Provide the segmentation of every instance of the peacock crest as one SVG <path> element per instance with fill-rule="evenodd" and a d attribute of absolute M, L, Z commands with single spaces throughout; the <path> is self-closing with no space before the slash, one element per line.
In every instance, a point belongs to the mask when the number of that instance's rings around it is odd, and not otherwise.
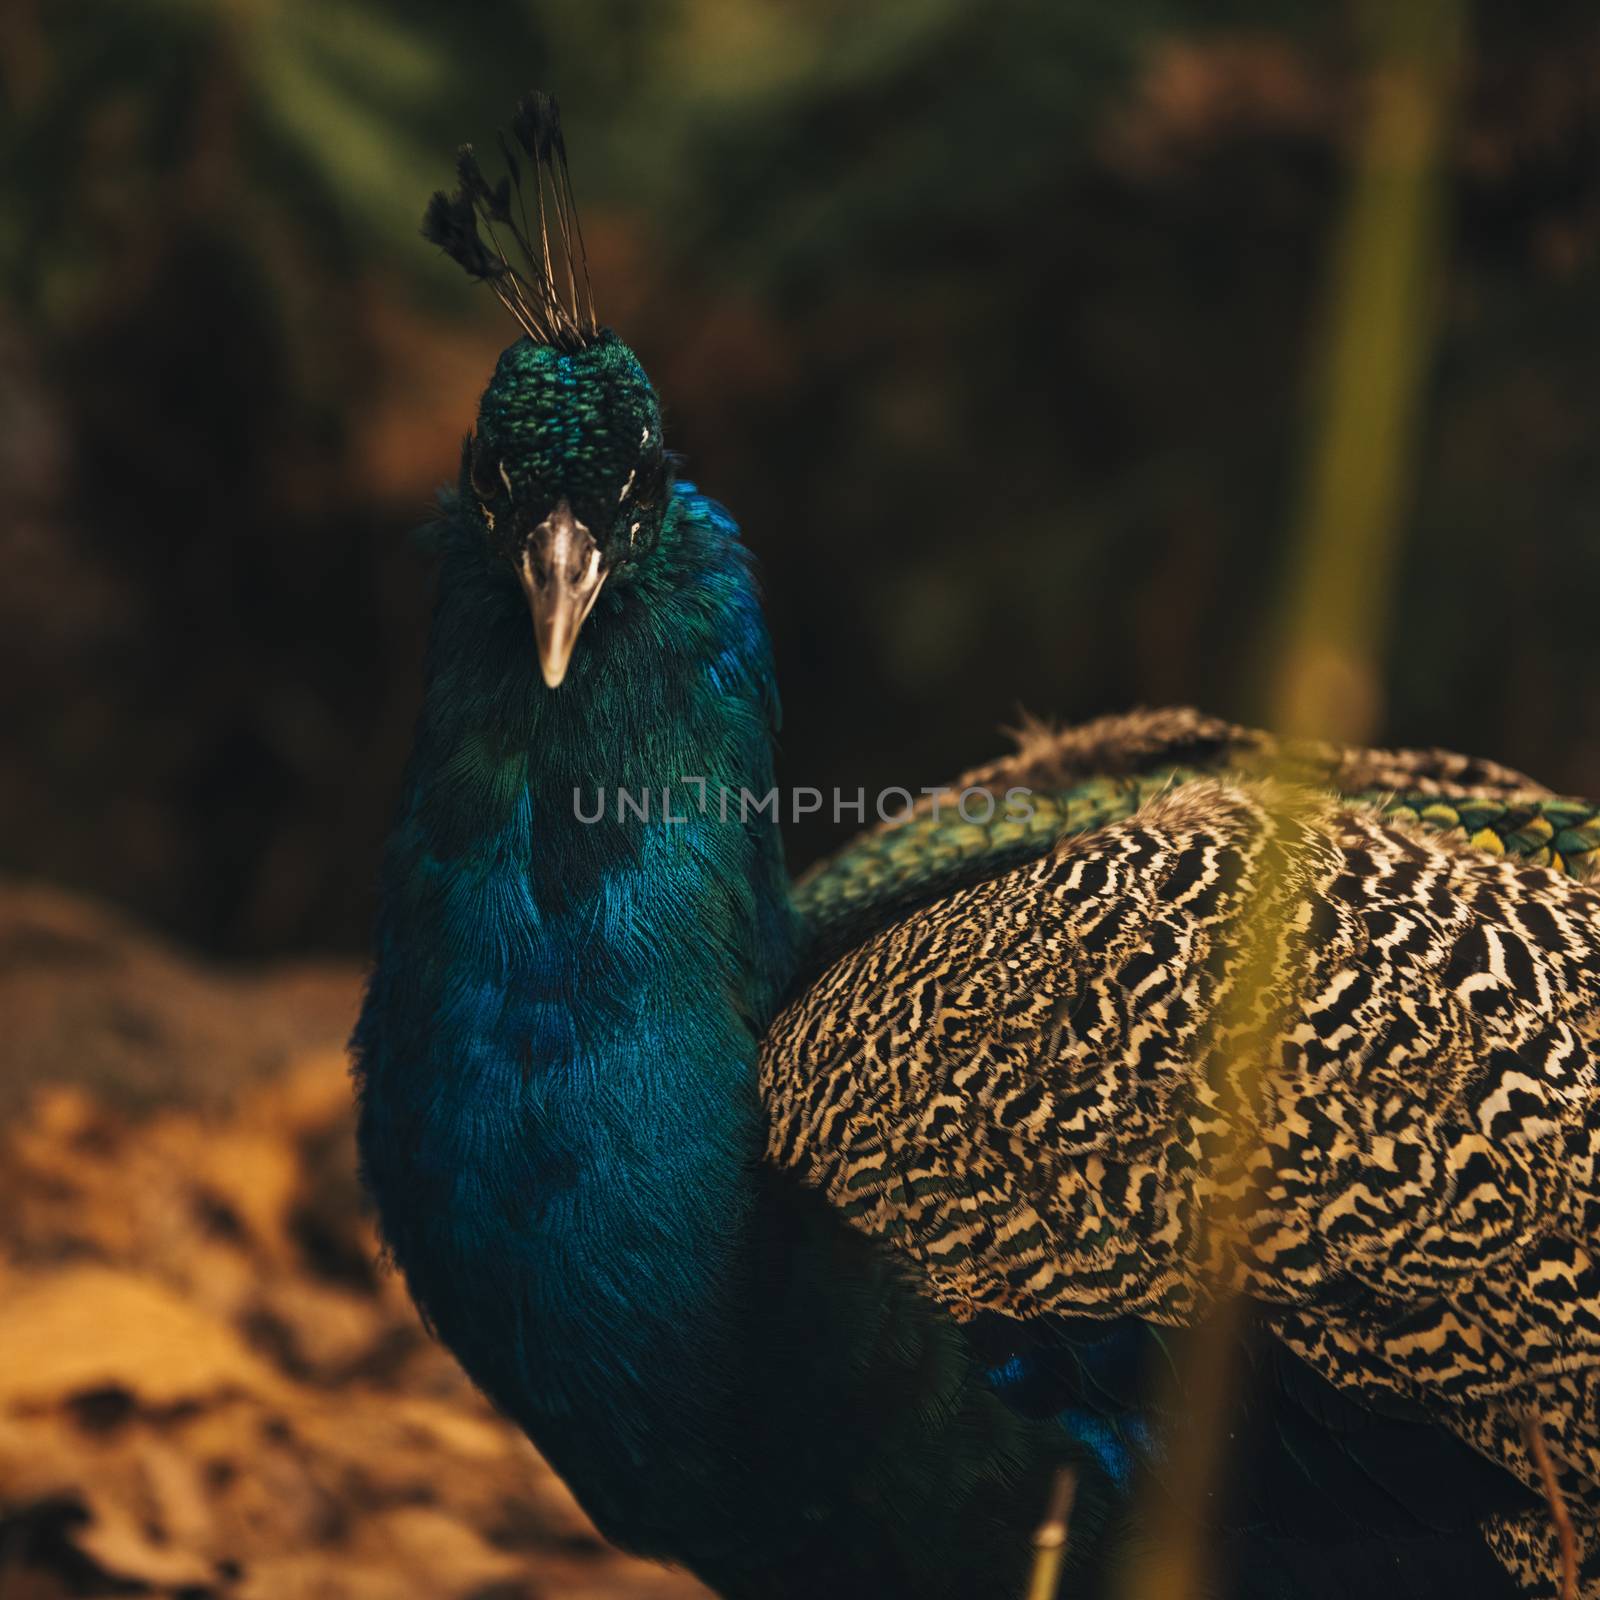
<path fill-rule="evenodd" d="M 457 158 L 457 187 L 453 195 L 437 190 L 427 206 L 421 232 L 476 280 L 486 282 L 531 340 L 569 352 L 581 351 L 599 337 L 581 225 L 577 213 L 558 105 L 553 95 L 538 90 L 521 97 L 511 120 L 510 139 L 502 129 L 497 136 L 508 172 L 491 186 L 470 143 L 460 147 Z M 515 146 L 520 147 L 532 168 L 526 186 Z"/>

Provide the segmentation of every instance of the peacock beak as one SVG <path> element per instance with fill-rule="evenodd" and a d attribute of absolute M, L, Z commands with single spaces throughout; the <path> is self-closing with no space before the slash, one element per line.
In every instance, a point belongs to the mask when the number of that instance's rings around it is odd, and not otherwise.
<path fill-rule="evenodd" d="M 564 679 L 578 633 L 592 606 L 607 575 L 598 545 L 585 525 L 575 518 L 566 499 L 562 499 L 548 517 L 534 529 L 521 553 L 518 570 L 530 606 L 544 682 L 554 690 Z"/>

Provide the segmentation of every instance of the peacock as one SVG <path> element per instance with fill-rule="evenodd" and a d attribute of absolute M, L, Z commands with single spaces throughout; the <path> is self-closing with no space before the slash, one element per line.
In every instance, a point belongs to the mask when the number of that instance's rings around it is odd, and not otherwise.
<path fill-rule="evenodd" d="M 498 297 L 520 330 L 498 361 L 436 519 L 439 579 L 416 735 L 382 869 L 374 960 L 353 1044 L 360 1160 L 386 1245 L 424 1319 L 491 1401 L 531 1436 L 609 1540 L 689 1570 L 730 1600 L 1011 1600 L 1027 1578 L 1030 1534 L 1063 1468 L 1075 1483 L 1063 1594 L 1114 1595 L 1160 1504 L 1186 1409 L 1184 1347 L 1227 1299 L 1235 1368 L 1226 1463 L 1210 1499 L 1215 1593 L 1238 1598 L 1553 1596 L 1564 1560 L 1552 1506 L 1571 1517 L 1582 1595 L 1600 1597 L 1600 1267 L 1588 1248 L 1599 1218 L 1600 813 L 1504 767 L 1447 753 L 1290 744 L 1185 709 L 1134 713 L 1063 731 L 1030 724 L 1013 752 L 868 832 L 792 883 L 770 794 L 779 696 L 750 556 L 727 512 L 677 473 L 655 391 L 632 350 L 596 318 L 556 102 L 538 93 L 518 103 L 497 183 L 463 147 L 455 192 L 433 197 L 423 232 Z"/>

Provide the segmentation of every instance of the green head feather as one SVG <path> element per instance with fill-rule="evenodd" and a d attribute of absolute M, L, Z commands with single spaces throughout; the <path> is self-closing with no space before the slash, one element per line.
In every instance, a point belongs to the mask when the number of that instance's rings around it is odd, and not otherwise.
<path fill-rule="evenodd" d="M 599 543 L 606 568 L 621 582 L 656 544 L 671 483 L 657 395 L 632 349 L 612 332 L 604 329 L 592 342 L 573 352 L 521 338 L 502 353 L 493 378 L 480 403 L 477 430 L 463 449 L 461 492 L 464 505 L 476 506 L 492 545 L 512 557 L 529 534 L 564 498 Z"/>

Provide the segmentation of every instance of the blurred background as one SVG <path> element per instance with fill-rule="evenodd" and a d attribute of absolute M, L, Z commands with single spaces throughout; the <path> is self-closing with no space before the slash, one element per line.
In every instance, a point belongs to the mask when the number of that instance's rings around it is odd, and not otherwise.
<path fill-rule="evenodd" d="M 344 1061 L 378 860 L 416 709 L 432 572 L 413 535 L 457 457 L 510 321 L 416 234 L 426 197 L 535 84 L 561 96 L 599 307 L 654 375 L 688 475 L 731 507 L 762 562 L 786 708 L 780 778 L 825 789 L 934 784 L 997 752 L 1000 725 L 1181 701 L 1233 718 L 1488 754 L 1569 792 L 1600 794 L 1600 19 L 1591 0 L 1116 0 L 252 0 L 9 0 L 0 10 L 0 1017 L 0 1598 L 139 1593 L 234 1600 L 694 1596 L 693 1584 L 608 1555 L 525 1441 L 493 1419 L 384 1273 L 353 1174 Z M 851 829 L 820 818 L 790 831 L 797 868 Z"/>
<path fill-rule="evenodd" d="M 1312 365 L 1362 83 L 1362 40 L 1348 7 L 1269 0 L 485 0 L 468 11 L 411 0 L 323 0 L 316 4 L 11 0 L 0 26 L 6 121 L 0 237 L 0 721 L 0 865 L 102 895 L 205 950 L 229 956 L 360 949 L 370 919 L 376 856 L 410 733 L 432 574 L 407 537 L 447 478 L 510 321 L 415 232 L 430 189 L 448 183 L 458 140 L 488 140 L 524 87 L 548 84 L 563 100 L 602 316 L 635 345 L 660 388 L 689 475 L 732 507 L 763 563 L 786 706 L 783 781 L 828 786 L 934 783 L 991 754 L 1020 709 L 1067 719 L 1174 699 L 1247 720 L 1269 702 L 1264 647 L 1306 442 Z M 1495 755 L 1562 789 L 1600 791 L 1600 516 L 1600 28 L 1590 2 L 1472 6 L 1466 68 L 1442 162 L 1446 211 L 1419 428 L 1409 458 L 1378 735 Z M 843 832 L 823 821 L 793 831 L 797 867 Z"/>

